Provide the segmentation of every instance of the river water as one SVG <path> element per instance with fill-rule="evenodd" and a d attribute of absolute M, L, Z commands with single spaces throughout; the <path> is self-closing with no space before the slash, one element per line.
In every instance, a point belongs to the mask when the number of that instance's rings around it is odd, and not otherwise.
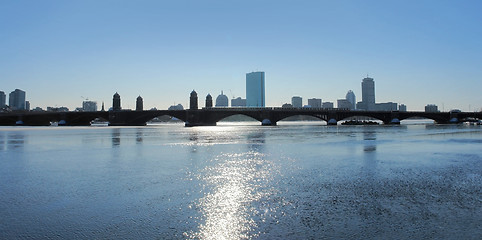
<path fill-rule="evenodd" d="M 482 239 L 482 128 L 478 126 L 454 125 L 348 126 L 322 126 L 318 124 L 295 122 L 272 127 L 263 127 L 247 123 L 222 125 L 214 127 L 185 128 L 180 124 L 166 124 L 142 127 L 0 127 L 0 239 L 375 239 Z"/>

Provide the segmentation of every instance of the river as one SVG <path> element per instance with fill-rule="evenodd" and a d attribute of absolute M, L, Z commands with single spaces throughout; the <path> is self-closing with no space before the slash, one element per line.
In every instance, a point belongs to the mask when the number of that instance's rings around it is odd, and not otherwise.
<path fill-rule="evenodd" d="M 278 126 L 265 127 L 249 123 L 222 123 L 218 126 L 187 128 L 180 124 L 163 124 L 140 127 L 0 127 L 0 239 L 6 239 L 476 239 L 482 239 L 482 127 L 462 125 L 405 124 L 397 126 L 329 126 L 303 122 L 283 123 Z"/>

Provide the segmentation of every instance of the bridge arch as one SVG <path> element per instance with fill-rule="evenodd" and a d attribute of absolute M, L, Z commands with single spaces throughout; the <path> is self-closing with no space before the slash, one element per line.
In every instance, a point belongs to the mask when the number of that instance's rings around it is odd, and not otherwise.
<path fill-rule="evenodd" d="M 239 113 L 235 114 L 234 114 L 221 119 L 218 121 L 216 122 L 221 122 L 228 121 L 233 120 L 231 121 L 248 122 L 259 122 L 259 120 L 247 115 Z"/>
<path fill-rule="evenodd" d="M 284 122 L 291 121 L 313 121 L 328 122 L 328 120 L 321 116 L 319 116 L 312 114 L 295 114 L 297 115 L 286 116 L 278 120 L 277 121 L 277 122 L 284 121 Z"/>
<path fill-rule="evenodd" d="M 412 113 L 401 113 L 403 112 L 399 113 L 399 120 L 401 121 L 409 119 L 418 118 L 429 119 L 434 121 L 438 123 L 448 123 L 450 119 L 450 115 L 447 113 L 448 114 L 440 113 L 420 112 Z"/>
<path fill-rule="evenodd" d="M 212 112 L 215 113 L 211 119 L 211 121 L 216 122 L 218 122 L 229 117 L 235 116 L 239 115 L 247 117 L 257 121 L 262 122 L 264 119 L 258 113 L 254 112 L 234 112 L 227 111 L 229 112 Z"/>
<path fill-rule="evenodd" d="M 384 122 L 384 120 L 380 118 L 375 117 L 368 114 L 356 114 L 356 115 L 345 117 L 338 120 L 338 122 L 350 120 L 358 118 L 362 118 L 361 121 L 367 120 L 370 121 L 374 121 L 372 120 Z"/>
<path fill-rule="evenodd" d="M 174 116 L 167 114 L 160 114 L 162 115 L 155 116 L 147 120 L 146 122 L 147 123 L 160 122 L 158 123 L 175 122 L 184 122 L 184 121 Z M 147 119 L 147 117 L 145 118 Z"/>

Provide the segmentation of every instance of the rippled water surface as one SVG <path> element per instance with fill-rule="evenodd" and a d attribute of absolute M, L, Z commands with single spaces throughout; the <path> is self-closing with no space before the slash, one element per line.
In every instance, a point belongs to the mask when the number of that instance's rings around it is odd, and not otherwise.
<path fill-rule="evenodd" d="M 116 239 L 425 239 L 482 239 L 482 128 L 478 126 L 450 125 L 352 126 L 321 126 L 317 124 L 297 123 L 271 127 L 243 124 L 188 128 L 175 124 L 140 127 L 0 127 L 0 239 L 70 239 L 74 238 L 93 239 L 103 238 Z"/>

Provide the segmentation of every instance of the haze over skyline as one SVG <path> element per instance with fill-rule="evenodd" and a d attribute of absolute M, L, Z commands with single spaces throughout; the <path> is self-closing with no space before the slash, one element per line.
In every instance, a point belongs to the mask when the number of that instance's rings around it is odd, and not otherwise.
<path fill-rule="evenodd" d="M 349 89 L 355 91 L 357 102 L 361 100 L 361 81 L 367 74 L 375 80 L 376 102 L 391 101 L 406 104 L 409 110 L 422 110 L 426 104 L 438 104 L 440 110 L 456 108 L 466 111 L 480 110 L 482 106 L 482 37 L 481 1 L 336 1 L 172 1 L 1 1 L 0 6 L 0 90 L 7 94 L 17 88 L 25 90 L 32 107 L 65 106 L 72 110 L 81 106 L 84 97 L 110 107 L 115 91 L 121 95 L 123 108 L 135 108 L 136 97 L 142 95 L 145 109 L 155 108 L 164 109 L 178 102 L 188 108 L 189 94 L 195 88 L 201 106 L 208 92 L 215 98 L 222 90 L 229 97 L 245 97 L 245 75 L 253 71 L 264 71 L 266 75 L 266 106 L 280 106 L 296 95 L 305 98 L 318 98 L 333 102 L 344 97 Z"/>

